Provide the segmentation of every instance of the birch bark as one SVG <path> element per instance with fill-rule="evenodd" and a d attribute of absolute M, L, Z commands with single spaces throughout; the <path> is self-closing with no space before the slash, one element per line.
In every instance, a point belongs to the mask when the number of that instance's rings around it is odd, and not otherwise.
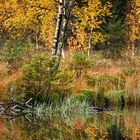
<path fill-rule="evenodd" d="M 64 59 L 64 49 L 66 42 L 66 34 L 67 28 L 69 21 L 72 9 L 73 5 L 73 0 L 69 1 L 68 5 L 66 5 L 66 1 L 64 0 L 64 8 L 65 6 L 64 11 L 63 22 L 61 34 L 61 42 L 59 48 L 59 54 L 60 58 L 62 56 Z"/>
<path fill-rule="evenodd" d="M 89 45 L 88 52 L 88 58 L 91 54 L 91 48 L 92 50 L 91 42 L 92 38 L 93 28 L 91 28 L 89 38 L 89 43 L 88 41 Z"/>
<path fill-rule="evenodd" d="M 61 57 L 65 58 L 64 57 L 64 47 L 66 43 L 66 32 L 67 28 L 71 13 L 74 1 L 75 0 L 70 0 L 66 2 L 66 0 L 59 0 L 59 7 L 57 19 L 56 27 L 53 43 L 52 49 L 52 53 L 53 55 L 57 55 L 58 56 L 56 64 L 56 69 L 58 68 L 60 63 Z"/>
<path fill-rule="evenodd" d="M 61 30 L 62 23 L 63 19 L 63 14 L 64 4 L 64 0 L 59 0 L 59 5 L 57 19 L 56 28 L 53 42 L 52 50 L 52 54 L 55 55 L 57 54 L 59 41 Z"/>

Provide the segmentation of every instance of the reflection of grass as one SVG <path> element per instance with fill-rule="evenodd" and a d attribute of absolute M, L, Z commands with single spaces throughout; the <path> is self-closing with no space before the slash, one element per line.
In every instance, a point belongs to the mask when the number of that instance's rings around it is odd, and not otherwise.
<path fill-rule="evenodd" d="M 56 111 L 51 112 L 49 112 L 53 114 L 46 113 L 45 110 L 43 115 L 39 117 L 37 116 L 33 117 L 33 122 L 30 122 L 30 125 L 27 120 L 19 119 L 15 120 L 11 125 L 9 125 L 9 121 L 7 121 L 7 117 L 3 123 L 6 127 L 9 132 L 19 133 L 17 139 L 19 140 L 26 139 L 30 140 L 34 139 L 38 139 L 38 138 L 42 140 L 49 139 L 53 139 L 76 140 L 84 140 L 82 139 L 91 140 L 97 139 L 108 140 L 115 140 L 115 138 L 122 139 L 128 139 L 135 140 L 139 139 L 139 135 L 140 129 L 139 130 L 140 122 L 140 114 L 139 110 L 129 108 L 129 109 L 113 111 L 108 113 L 101 113 L 94 115 L 82 115 L 77 113 L 77 116 L 74 116 L 74 114 L 72 114 L 68 116 L 60 116 L 52 113 Z M 7 140 L 6 134 L 3 134 L 2 140 Z M 74 101 L 73 97 L 70 97 L 69 102 L 73 102 Z M 43 109 L 46 104 L 42 105 L 41 110 L 44 110 Z M 50 108 L 51 111 L 54 107 L 53 105 Z M 46 118 L 45 112 L 48 116 Z M 17 130 L 21 131 L 20 134 Z"/>

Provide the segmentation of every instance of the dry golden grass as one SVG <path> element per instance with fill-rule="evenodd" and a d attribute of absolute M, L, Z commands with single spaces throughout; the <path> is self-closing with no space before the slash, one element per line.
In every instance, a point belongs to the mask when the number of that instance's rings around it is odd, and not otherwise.
<path fill-rule="evenodd" d="M 8 64 L 5 62 L 0 62 L 0 81 L 4 79 L 5 77 L 6 75 L 7 77 L 7 70 L 8 72 L 7 68 Z"/>
<path fill-rule="evenodd" d="M 5 88 L 6 88 L 9 83 L 17 79 L 20 75 L 21 74 L 17 73 L 15 74 L 14 74 L 10 76 L 8 76 L 1 81 L 0 84 L 0 94 L 2 94 L 3 93 Z"/>
<path fill-rule="evenodd" d="M 96 88 L 89 86 L 88 85 L 86 79 L 83 77 L 79 78 L 76 82 L 74 82 L 72 86 L 73 88 L 72 87 L 72 91 L 73 95 L 75 93 L 77 93 L 84 90 L 93 90 Z"/>
<path fill-rule="evenodd" d="M 7 87 L 9 83 L 15 80 L 21 76 L 21 72 L 19 71 L 18 71 L 13 74 L 8 74 L 7 63 L 5 62 L 0 62 L 0 96 L 4 91 L 6 87 Z"/>
<path fill-rule="evenodd" d="M 122 70 L 126 67 L 123 63 L 122 65 L 122 62 L 118 60 L 119 61 L 115 61 L 108 59 L 110 60 L 103 60 L 105 61 L 99 60 L 98 60 L 94 63 L 93 64 L 90 70 L 87 71 L 87 75 L 92 76 L 90 77 L 95 76 L 100 76 L 107 73 L 108 74 L 113 75 L 111 76 L 116 76 L 122 72 Z"/>

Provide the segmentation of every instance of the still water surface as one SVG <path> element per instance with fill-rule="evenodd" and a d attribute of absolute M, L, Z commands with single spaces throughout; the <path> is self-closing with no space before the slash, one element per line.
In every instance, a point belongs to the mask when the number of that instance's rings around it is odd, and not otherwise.
<path fill-rule="evenodd" d="M 113 111 L 102 113 L 91 114 L 77 115 L 72 114 L 68 116 L 60 116 L 53 114 L 55 115 L 35 115 L 29 114 L 25 116 L 24 115 L 18 116 L 3 116 L 5 115 L 0 116 L 0 140 L 140 140 L 140 108 L 131 108 L 133 109 L 128 108 L 130 109 L 126 109 L 120 110 L 121 109 L 116 109 Z"/>

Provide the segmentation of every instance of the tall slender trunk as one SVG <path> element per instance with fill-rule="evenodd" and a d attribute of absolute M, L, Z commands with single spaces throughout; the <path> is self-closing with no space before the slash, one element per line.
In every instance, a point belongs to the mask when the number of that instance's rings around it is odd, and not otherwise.
<path fill-rule="evenodd" d="M 37 51 L 39 49 L 39 45 L 38 42 L 40 32 L 38 31 L 37 31 L 35 39 L 35 46 Z"/>
<path fill-rule="evenodd" d="M 92 48 L 91 41 L 92 43 L 92 39 L 93 27 L 92 27 L 90 31 L 89 40 L 88 45 L 89 43 L 88 54 L 88 58 L 91 54 Z"/>
<path fill-rule="evenodd" d="M 58 49 L 58 45 L 60 36 L 62 23 L 63 19 L 63 14 L 64 4 L 64 0 L 59 0 L 59 5 L 57 19 L 56 28 L 53 42 L 52 50 L 52 54 L 55 55 L 57 54 Z"/>
<path fill-rule="evenodd" d="M 66 34 L 67 28 L 69 21 L 72 9 L 73 4 L 73 0 L 71 0 L 68 4 L 67 6 L 65 0 L 64 1 L 64 8 L 65 6 L 64 11 L 64 15 L 62 28 L 61 35 L 61 41 L 59 50 L 59 54 L 60 58 L 62 56 L 64 59 L 64 49 L 66 42 Z"/>
<path fill-rule="evenodd" d="M 135 45 L 133 40 L 131 47 L 131 58 L 133 61 L 135 54 Z"/>
<path fill-rule="evenodd" d="M 53 55 L 57 55 L 58 57 L 57 59 L 55 68 L 58 69 L 60 62 L 62 56 L 64 59 L 64 47 L 66 43 L 66 32 L 68 24 L 72 9 L 74 1 L 75 0 L 69 0 L 66 4 L 66 0 L 59 0 L 59 8 L 58 12 L 57 21 L 55 33 L 53 43 L 52 49 L 52 53 Z"/>

